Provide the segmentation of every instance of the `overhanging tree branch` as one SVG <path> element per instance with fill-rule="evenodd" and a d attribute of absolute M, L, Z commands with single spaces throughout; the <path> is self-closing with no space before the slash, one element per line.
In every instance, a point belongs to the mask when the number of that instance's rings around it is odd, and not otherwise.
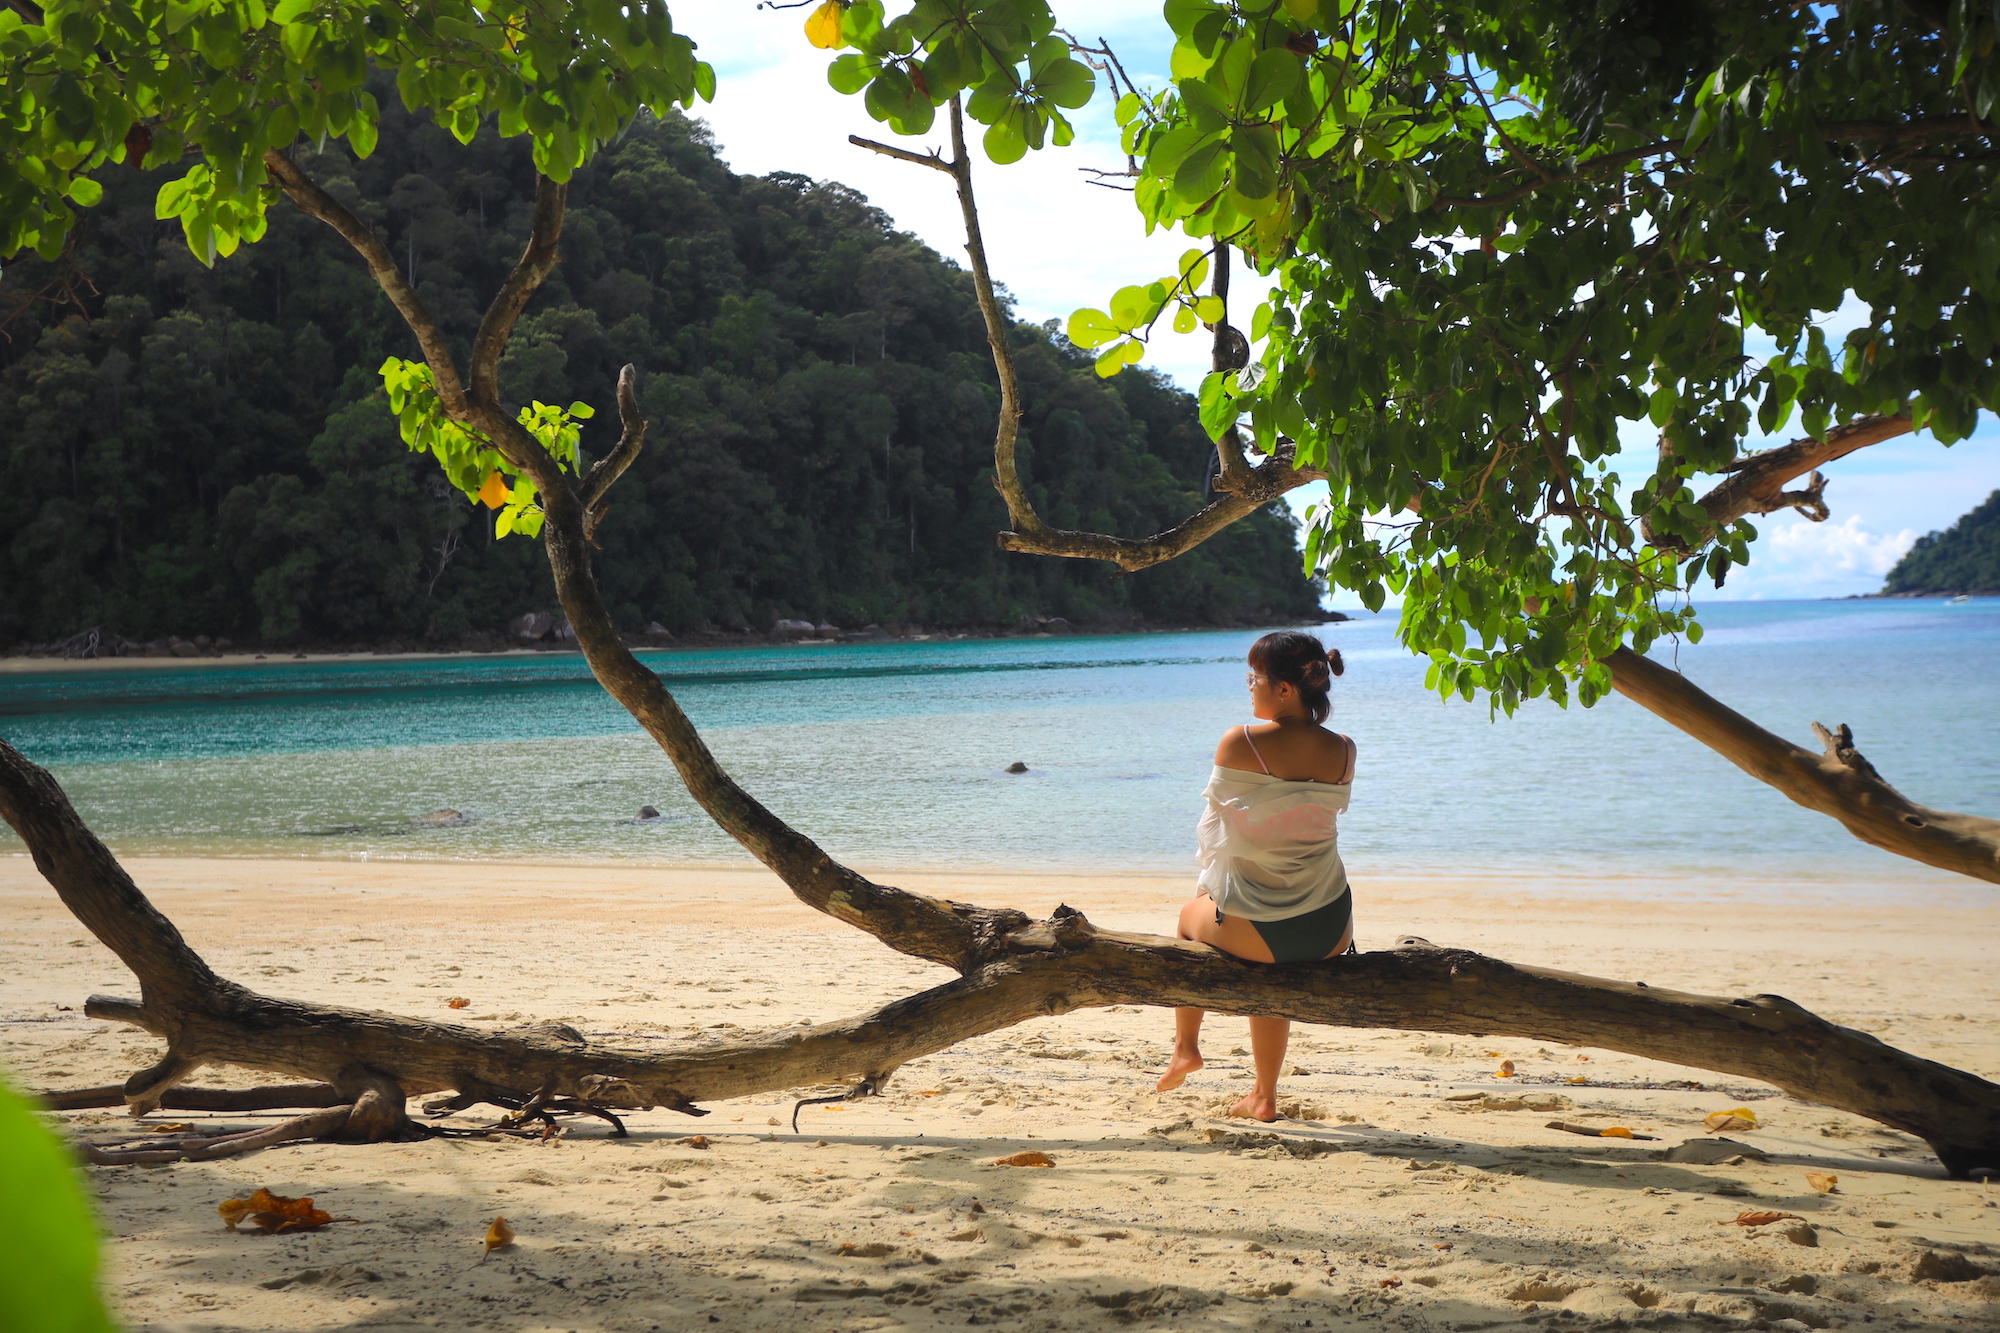
<path fill-rule="evenodd" d="M 1727 470 L 1732 474 L 1697 501 L 1710 518 L 1695 541 L 1656 530 L 1650 514 L 1642 518 L 1641 529 L 1647 541 L 1663 549 L 1688 553 L 1740 518 L 1795 507 L 1816 523 L 1830 516 L 1823 498 L 1825 482 L 1816 469 L 1865 447 L 1898 437 L 1915 429 L 1909 411 L 1892 415 L 1870 415 L 1828 430 L 1820 437 L 1802 439 L 1734 461 Z M 1785 492 L 1784 484 L 1810 473 L 1810 484 L 1801 491 Z M 1671 442 L 1663 436 L 1660 447 L 1663 458 L 1672 454 Z"/>
<path fill-rule="evenodd" d="M 1826 751 L 1818 755 L 1774 735 L 1707 695 L 1684 676 L 1623 647 L 1607 659 L 1617 691 L 1719 753 L 1753 777 L 1779 790 L 1795 803 L 1838 820 L 1853 836 L 1892 853 L 1993 883 L 2000 883 L 2000 820 L 1937 810 L 1911 802 L 1885 781 L 1853 748 L 1851 733 L 1844 723 L 1835 734 L 1814 723 Z"/>
<path fill-rule="evenodd" d="M 1240 436 L 1233 427 L 1218 447 L 1221 467 L 1217 488 L 1227 493 L 1173 527 L 1143 539 L 1051 528 L 1041 519 L 1019 475 L 1016 447 L 1021 409 L 1018 378 L 1008 337 L 1008 322 L 992 283 L 974 191 L 959 101 L 947 104 L 953 157 L 915 153 L 851 135 L 853 145 L 953 176 L 962 216 L 975 289 L 999 379 L 1001 400 L 994 445 L 995 485 L 1008 509 L 1012 529 L 995 536 L 1000 548 L 1016 553 L 1102 560 L 1130 573 L 1175 558 L 1293 489 L 1326 477 L 1322 470 L 1295 467 L 1290 447 L 1282 447 L 1260 467 L 1250 467 L 1243 455 Z M 1225 319 L 1216 321 L 1214 369 L 1236 369 L 1246 363 L 1248 345 Z M 1227 248 L 1216 255 L 1217 294 L 1227 294 Z"/>

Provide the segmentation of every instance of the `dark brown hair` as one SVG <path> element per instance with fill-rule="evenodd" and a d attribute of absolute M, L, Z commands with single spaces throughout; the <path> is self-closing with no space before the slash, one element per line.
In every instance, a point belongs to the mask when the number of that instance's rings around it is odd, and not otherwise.
<path fill-rule="evenodd" d="M 1344 662 L 1338 649 L 1329 649 L 1315 636 L 1297 631 L 1282 631 L 1265 635 L 1251 646 L 1248 656 L 1249 666 L 1272 682 L 1290 683 L 1299 690 L 1302 701 L 1315 725 L 1324 722 L 1330 711 L 1328 692 L 1331 678 L 1344 674 Z"/>

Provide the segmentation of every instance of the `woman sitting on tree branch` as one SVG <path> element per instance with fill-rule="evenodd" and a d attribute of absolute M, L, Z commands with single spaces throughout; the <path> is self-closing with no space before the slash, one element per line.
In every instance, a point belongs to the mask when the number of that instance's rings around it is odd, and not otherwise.
<path fill-rule="evenodd" d="M 1253 714 L 1263 725 L 1232 727 L 1219 742 L 1198 835 L 1199 891 L 1180 913 L 1178 937 L 1208 944 L 1239 958 L 1262 963 L 1318 961 L 1352 948 L 1352 905 L 1346 873 L 1337 848 L 1337 815 L 1348 807 L 1357 749 L 1351 738 L 1325 730 L 1330 680 L 1344 671 L 1341 655 L 1306 633 L 1287 631 L 1265 635 L 1250 648 L 1248 682 Z M 1291 1023 L 1283 1018 L 1249 1019 L 1256 1080 L 1252 1091 L 1232 1106 L 1230 1115 L 1277 1120 L 1276 1083 L 1286 1053 Z M 1204 1063 L 1198 1048 L 1204 1009 L 1177 1007 L 1173 1062 L 1157 1084 L 1160 1091 L 1173 1090 Z"/>

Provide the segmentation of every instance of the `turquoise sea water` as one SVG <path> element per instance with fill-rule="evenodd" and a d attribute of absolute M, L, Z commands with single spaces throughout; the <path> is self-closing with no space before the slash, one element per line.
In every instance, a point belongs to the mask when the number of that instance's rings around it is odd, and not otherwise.
<path fill-rule="evenodd" d="M 121 853 L 346 857 L 521 857 L 658 863 L 742 858 L 682 792 L 670 766 L 570 654 L 0 674 L 0 734 L 58 776 L 87 820 Z M 1167 870 L 1191 864 L 1193 827 L 1217 736 L 1246 715 L 1242 656 L 1255 631 L 803 647 L 645 654 L 743 785 L 838 856 L 865 866 Z M 1342 846 L 1353 874 L 1631 876 L 1696 890 L 1744 880 L 1966 884 L 1863 845 L 1616 697 L 1591 710 L 1539 704 L 1492 723 L 1483 705 L 1443 704 L 1421 689 L 1424 664 L 1399 648 L 1388 617 L 1325 628 L 1348 658 L 1332 725 L 1357 737 L 1361 761 Z M 2000 815 L 2000 598 L 1955 605 L 1934 601 L 1719 603 L 1704 608 L 1705 642 L 1678 647 L 1678 662 L 1701 685 L 1769 729 L 1811 746 L 1810 721 L 1853 724 L 1861 750 L 1911 798 L 1949 809 Z M 418 819 L 439 807 L 465 812 L 464 825 L 426 828 Z M 663 811 L 659 821 L 633 822 L 642 803 Z"/>

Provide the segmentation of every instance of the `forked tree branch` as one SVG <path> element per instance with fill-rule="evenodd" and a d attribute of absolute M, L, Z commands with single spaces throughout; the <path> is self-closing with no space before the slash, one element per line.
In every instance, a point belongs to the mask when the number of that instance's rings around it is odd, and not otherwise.
<path fill-rule="evenodd" d="M 360 255 L 378 286 L 384 291 L 412 331 L 431 370 L 437 394 L 448 415 L 462 421 L 467 408 L 465 388 L 446 338 L 380 238 L 362 221 L 276 149 L 264 152 L 265 167 L 299 209 L 332 227 Z"/>
<path fill-rule="evenodd" d="M 1843 723 L 1837 735 L 1814 723 L 1826 751 L 1818 755 L 1768 732 L 1705 693 L 1683 675 L 1622 647 L 1608 660 L 1615 690 L 1719 753 L 1753 777 L 1773 787 L 1799 805 L 1834 818 L 1858 839 L 1915 861 L 2000 884 L 2000 820 L 1937 810 L 1911 802 L 1886 782 L 1853 748 L 1851 733 Z"/>
<path fill-rule="evenodd" d="M 557 263 L 566 202 L 566 186 L 537 173 L 535 205 L 529 238 L 523 253 L 485 313 L 475 337 L 468 372 L 472 395 L 484 401 L 499 402 L 498 373 L 502 352 L 523 309 Z"/>
<path fill-rule="evenodd" d="M 965 228 L 970 266 L 999 381 L 1001 400 L 994 441 L 995 485 L 1007 507 L 1012 529 L 996 535 L 1000 548 L 1016 553 L 1102 560 L 1130 573 L 1175 558 L 1293 489 L 1326 477 L 1323 471 L 1293 467 L 1291 451 L 1283 448 L 1259 467 L 1251 468 L 1244 457 L 1239 433 L 1232 427 L 1218 447 L 1222 496 L 1173 527 L 1143 539 L 1057 529 L 1042 521 L 1020 476 L 1016 449 L 1021 411 L 1018 378 L 1008 337 L 1009 325 L 993 285 L 979 217 L 959 102 L 955 98 L 948 107 L 953 156 L 921 154 L 850 135 L 851 144 L 953 176 Z M 1215 324 L 1215 369 L 1237 369 L 1246 363 L 1247 341 L 1224 318 Z M 1223 247 L 1216 256 L 1216 292 L 1227 296 L 1227 250 Z"/>
<path fill-rule="evenodd" d="M 1818 438 L 1805 438 L 1734 461 L 1727 469 L 1731 474 L 1697 501 L 1710 518 L 1695 542 L 1656 530 L 1650 515 L 1641 518 L 1642 534 L 1656 547 L 1685 554 L 1740 518 L 1793 508 L 1817 523 L 1830 517 L 1823 495 L 1826 482 L 1816 469 L 1861 449 L 1908 433 L 1915 428 L 1909 411 L 1892 415 L 1869 415 L 1830 429 Z M 1804 490 L 1787 492 L 1782 488 L 1793 479 L 1812 473 Z M 1673 454 L 1672 442 L 1663 435 L 1659 450 L 1664 461 Z"/>
<path fill-rule="evenodd" d="M 621 437 L 613 450 L 592 467 L 579 486 L 579 500 L 584 509 L 585 539 L 595 546 L 595 529 L 606 511 L 605 500 L 607 493 L 637 458 L 642 449 L 647 426 L 636 401 L 636 367 L 628 364 L 622 368 L 617 382 L 616 397 L 621 425 Z"/>

